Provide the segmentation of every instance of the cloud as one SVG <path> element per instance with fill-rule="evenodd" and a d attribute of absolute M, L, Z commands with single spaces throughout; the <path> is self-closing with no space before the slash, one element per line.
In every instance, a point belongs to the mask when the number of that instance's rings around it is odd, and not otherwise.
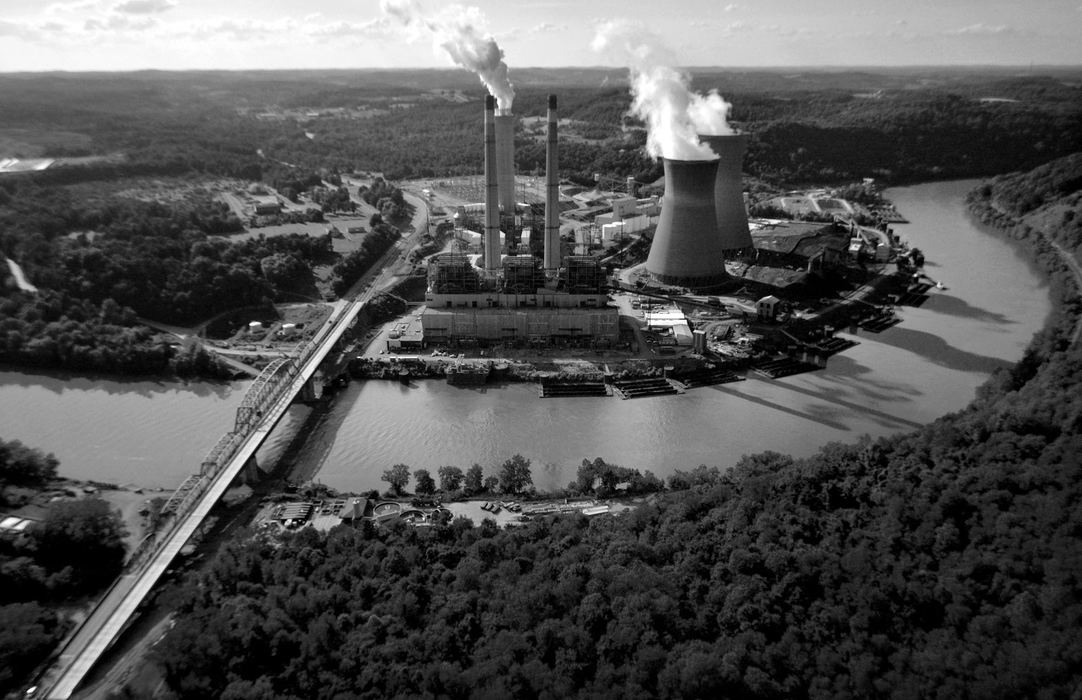
<path fill-rule="evenodd" d="M 28 40 L 37 39 L 37 32 L 31 27 L 25 24 L 21 23 L 0 20 L 0 38 L 11 37 Z"/>
<path fill-rule="evenodd" d="M 560 31 L 564 31 L 568 29 L 567 25 L 559 24 L 555 24 L 548 22 L 543 22 L 534 26 L 527 30 L 527 34 L 539 34 Z"/>
<path fill-rule="evenodd" d="M 731 12 L 736 10 L 740 8 L 740 5 L 737 3 L 728 3 L 723 9 L 724 12 Z"/>
<path fill-rule="evenodd" d="M 102 19 L 93 18 L 86 20 L 83 26 L 84 30 L 90 32 L 116 32 L 145 31 L 158 25 L 157 21 L 150 17 L 131 17 L 123 15 L 111 14 Z"/>
<path fill-rule="evenodd" d="M 944 33 L 952 35 L 989 36 L 1013 33 L 1014 29 L 1006 25 L 987 25 L 983 23 L 978 23 L 954 30 L 950 30 Z"/>
<path fill-rule="evenodd" d="M 127 0 L 116 4 L 111 8 L 115 12 L 129 14 L 155 14 L 165 12 L 177 6 L 175 0 Z"/>

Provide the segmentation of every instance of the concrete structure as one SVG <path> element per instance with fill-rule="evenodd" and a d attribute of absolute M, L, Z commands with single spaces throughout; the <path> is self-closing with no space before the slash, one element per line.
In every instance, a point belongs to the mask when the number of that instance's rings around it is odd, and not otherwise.
<path fill-rule="evenodd" d="M 543 265 L 546 270 L 554 270 L 560 266 L 561 247 L 560 242 L 558 152 L 558 132 L 557 99 L 555 95 L 549 95 L 547 125 L 546 170 L 545 231 L 544 234 L 544 254 Z"/>
<path fill-rule="evenodd" d="M 708 289 L 719 285 L 728 279 L 724 264 L 724 245 L 718 230 L 715 202 L 715 183 L 718 165 L 718 160 L 683 161 L 665 158 L 664 162 L 665 176 L 665 193 L 662 200 L 662 210 L 646 264 L 646 269 L 654 279 L 662 283 L 697 289 Z"/>
<path fill-rule="evenodd" d="M 253 383 L 237 413 L 237 431 L 227 435 L 211 453 L 217 454 L 220 446 L 228 449 L 218 454 L 213 464 L 204 463 L 202 472 L 189 479 L 195 485 L 173 512 L 176 518 L 159 530 L 157 540 L 147 538 L 133 555 L 126 571 L 114 584 L 62 649 L 53 667 L 41 679 L 42 695 L 50 700 L 62 700 L 68 698 L 125 627 L 128 621 L 187 542 L 201 525 L 213 507 L 246 467 L 293 401 L 310 383 L 317 369 L 363 307 L 365 302 L 341 302 L 304 352 L 295 370 L 283 373 L 273 386 L 266 387 Z M 253 391 L 257 394 L 246 407 Z M 163 509 L 164 514 L 173 499 Z"/>
<path fill-rule="evenodd" d="M 501 110 L 495 114 L 496 175 L 498 184 L 499 206 L 504 215 L 513 215 L 516 210 L 515 185 L 514 144 L 515 118 L 508 110 Z"/>
<path fill-rule="evenodd" d="M 752 247 L 752 239 L 749 232 L 742 183 L 742 163 L 748 140 L 748 134 L 731 134 L 727 135 L 700 135 L 700 140 L 711 148 L 720 158 L 714 192 L 719 234 L 722 240 L 722 247 L 728 253 L 739 251 L 749 251 Z"/>
<path fill-rule="evenodd" d="M 469 346 L 497 344 L 520 345 L 569 345 L 593 347 L 609 347 L 617 342 L 619 335 L 618 309 L 612 308 L 486 308 L 452 309 L 430 308 L 421 313 L 426 343 Z"/>
<path fill-rule="evenodd" d="M 752 235 L 757 263 L 776 266 L 799 267 L 809 272 L 841 265 L 847 261 L 850 241 L 848 229 L 833 224 L 793 221 L 778 221 L 756 228 Z"/>
<path fill-rule="evenodd" d="M 494 275 L 500 269 L 500 239 L 498 201 L 497 156 L 495 114 L 495 98 L 490 95 L 486 97 L 484 128 L 485 146 L 484 150 L 485 192 L 485 228 L 483 249 L 484 253 L 484 266 L 487 273 Z"/>

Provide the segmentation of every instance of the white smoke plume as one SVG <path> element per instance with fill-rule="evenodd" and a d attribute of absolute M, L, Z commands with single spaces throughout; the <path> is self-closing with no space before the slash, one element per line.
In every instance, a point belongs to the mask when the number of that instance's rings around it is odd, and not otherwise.
<path fill-rule="evenodd" d="M 714 90 L 706 96 L 691 92 L 687 75 L 675 68 L 675 58 L 658 37 L 640 25 L 625 21 L 608 21 L 599 26 L 592 43 L 593 51 L 608 54 L 626 64 L 629 70 L 632 98 L 631 112 L 647 123 L 647 151 L 650 156 L 682 160 L 709 160 L 717 157 L 711 149 L 699 141 L 698 134 L 712 135 L 733 133 L 726 121 L 730 106 Z"/>
<path fill-rule="evenodd" d="M 504 60 L 504 53 L 492 36 L 484 30 L 485 19 L 478 8 L 451 5 L 434 15 L 426 16 L 417 0 L 381 0 L 381 9 L 387 15 L 395 18 L 406 28 L 428 35 L 432 38 L 435 47 L 443 51 L 458 65 L 477 74 L 490 93 L 497 99 L 497 106 L 503 112 L 511 109 L 515 93 L 508 74 L 508 67 Z"/>

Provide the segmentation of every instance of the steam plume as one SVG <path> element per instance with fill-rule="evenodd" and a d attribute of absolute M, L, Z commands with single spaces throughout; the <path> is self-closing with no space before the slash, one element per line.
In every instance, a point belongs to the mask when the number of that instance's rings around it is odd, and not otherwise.
<path fill-rule="evenodd" d="M 690 90 L 688 77 L 674 67 L 675 58 L 658 37 L 641 26 L 625 21 L 609 21 L 600 25 L 592 43 L 594 51 L 612 54 L 628 66 L 633 100 L 630 112 L 647 123 L 647 152 L 652 156 L 683 160 L 709 160 L 717 157 L 709 147 L 699 142 L 698 134 L 716 135 L 733 133 L 726 121 L 730 106 L 714 91 L 704 96 Z"/>
<path fill-rule="evenodd" d="M 508 67 L 504 60 L 504 53 L 493 37 L 484 30 L 485 20 L 478 7 L 449 6 L 436 15 L 426 18 L 417 0 L 381 0 L 381 7 L 384 13 L 395 18 L 407 28 L 419 31 L 431 37 L 435 46 L 442 50 L 458 65 L 477 74 L 490 93 L 496 98 L 499 110 L 506 111 L 511 109 L 515 93 L 508 75 Z"/>

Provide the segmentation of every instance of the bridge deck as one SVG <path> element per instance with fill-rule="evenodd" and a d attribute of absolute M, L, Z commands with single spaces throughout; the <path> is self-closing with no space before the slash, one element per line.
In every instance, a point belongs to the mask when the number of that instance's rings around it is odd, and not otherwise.
<path fill-rule="evenodd" d="M 189 512 L 181 515 L 181 519 L 148 563 L 118 579 L 64 648 L 55 667 L 59 672 L 46 696 L 51 700 L 63 700 L 69 697 L 120 633 L 128 621 L 186 543 L 267 437 L 334 345 L 338 341 L 364 304 L 358 301 L 339 306 L 322 332 L 324 336 L 303 364 L 291 383 L 270 408 L 264 410 L 261 422 L 245 439 L 225 468 L 221 470 Z M 50 685 L 47 678 L 43 685 Z"/>

